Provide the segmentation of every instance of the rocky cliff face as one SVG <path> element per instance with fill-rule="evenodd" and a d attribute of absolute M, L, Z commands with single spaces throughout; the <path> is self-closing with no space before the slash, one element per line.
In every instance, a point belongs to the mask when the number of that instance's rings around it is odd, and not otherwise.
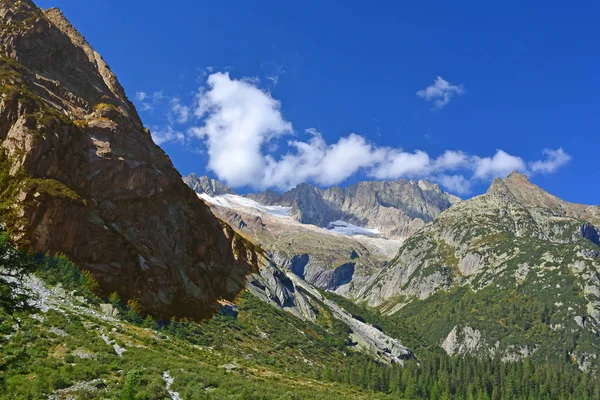
<path fill-rule="evenodd" d="M 530 183 L 524 175 L 514 173 L 504 179 L 495 180 L 487 193 L 452 207 L 406 241 L 393 261 L 382 270 L 371 286 L 357 297 L 403 320 L 414 318 L 421 325 L 428 325 L 426 334 L 450 354 L 487 353 L 498 355 L 507 360 L 528 356 L 553 358 L 565 353 L 584 368 L 590 367 L 591 349 L 599 345 L 600 319 L 600 249 L 598 245 L 598 207 L 572 204 L 561 200 Z"/>
<path fill-rule="evenodd" d="M 271 191 L 247 196 L 264 204 L 273 205 L 292 206 L 294 218 L 303 223 L 326 227 L 332 222 L 340 220 L 362 227 L 376 229 L 384 236 L 402 240 L 407 238 L 453 204 L 458 203 L 460 199 L 442 191 L 438 185 L 423 181 L 402 180 L 391 181 L 360 182 L 343 189 L 336 186 L 323 190 L 307 184 L 302 184 L 281 195 Z"/>
<path fill-rule="evenodd" d="M 158 317 L 187 317 L 202 318 L 211 314 L 220 298 L 233 299 L 244 286 L 247 275 L 257 268 L 256 255 L 252 247 L 221 223 L 184 183 L 168 157 L 152 140 L 120 84 L 108 66 L 57 9 L 41 11 L 29 0 L 3 0 L 0 4 L 0 135 L 2 154 L 2 190 L 6 194 L 0 214 L 15 238 L 35 251 L 62 252 L 99 278 L 104 294 L 117 291 L 123 299 L 139 298 L 145 310 Z"/>

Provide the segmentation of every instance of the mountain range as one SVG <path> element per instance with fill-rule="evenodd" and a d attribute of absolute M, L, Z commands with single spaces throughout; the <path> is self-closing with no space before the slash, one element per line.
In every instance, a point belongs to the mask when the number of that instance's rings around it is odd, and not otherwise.
<path fill-rule="evenodd" d="M 463 200 L 424 180 L 373 181 L 323 188 L 304 183 L 283 193 L 272 191 L 242 195 L 208 176 L 181 176 L 165 152 L 155 143 L 110 67 L 58 9 L 41 10 L 30 0 L 0 1 L 0 220 L 0 260 L 0 398 L 109 398 L 246 398 L 294 398 L 296 392 L 311 398 L 511 398 L 558 398 L 571 389 L 580 398 L 597 398 L 600 338 L 600 207 L 568 203 L 544 191 L 519 172 L 494 180 L 486 194 Z M 4 272 L 17 266 L 7 264 L 18 255 L 29 271 L 21 277 Z M 25 309 L 13 314 L 6 305 L 27 296 Z"/>
<path fill-rule="evenodd" d="M 248 195 L 248 199 L 262 200 L 271 207 L 285 207 L 289 214 L 283 217 L 270 215 L 256 228 L 251 219 L 265 217 L 262 203 L 245 209 L 236 202 L 224 202 L 219 199 L 234 198 L 229 194 L 213 197 L 202 194 L 216 214 L 228 221 L 240 232 L 246 232 L 274 255 L 281 265 L 318 287 L 335 292 L 355 302 L 377 310 L 405 327 L 400 335 L 416 349 L 426 346 L 440 346 L 449 354 L 488 354 L 510 360 L 532 357 L 555 359 L 565 354 L 583 369 L 598 368 L 593 350 L 599 345 L 600 297 L 600 237 L 597 227 L 600 223 L 600 207 L 568 203 L 534 185 L 522 174 L 514 172 L 504 179 L 496 179 L 485 194 L 461 202 L 430 184 L 423 182 L 361 182 L 345 190 L 337 188 L 323 190 L 304 184 L 283 194 L 267 193 Z M 381 187 L 410 188 L 395 197 L 414 199 L 394 204 L 422 204 L 421 210 L 436 210 L 437 214 L 426 223 L 427 213 L 412 215 L 421 227 L 403 240 L 397 240 L 374 229 L 375 235 L 356 230 L 332 235 L 335 230 L 302 223 L 303 207 L 313 201 L 321 205 L 323 197 L 314 195 L 333 192 L 364 193 L 364 197 L 354 198 L 347 194 L 345 205 L 378 201 Z M 327 203 L 317 208 L 308 208 L 314 220 L 326 221 L 342 215 L 340 209 Z M 374 227 L 375 221 L 356 212 L 348 220 L 363 224 L 361 229 Z M 396 244 L 394 256 L 385 257 L 383 248 L 391 242 Z M 394 207 L 395 214 L 402 214 L 411 223 L 406 211 Z M 322 261 L 330 254 L 340 254 L 330 262 Z M 311 236 L 300 234 L 302 228 L 311 232 Z M 362 210 L 385 209 L 376 205 Z M 448 206 L 442 211 L 434 207 L 440 204 Z M 288 235 L 301 240 L 297 245 Z M 565 342 L 570 345 L 556 352 Z M 475 306 L 467 309 L 463 302 Z M 356 189 L 371 187 L 367 192 Z M 353 253 L 347 258 L 350 247 Z"/>

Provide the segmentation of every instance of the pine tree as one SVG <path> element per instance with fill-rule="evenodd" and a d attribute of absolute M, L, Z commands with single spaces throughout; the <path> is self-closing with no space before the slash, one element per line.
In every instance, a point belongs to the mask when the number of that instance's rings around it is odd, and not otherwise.
<path fill-rule="evenodd" d="M 35 270 L 36 266 L 34 259 L 30 256 L 13 248 L 6 233 L 0 233 L 0 311 L 12 316 L 16 312 L 31 309 L 29 299 L 34 295 L 25 291 L 24 279 Z"/>

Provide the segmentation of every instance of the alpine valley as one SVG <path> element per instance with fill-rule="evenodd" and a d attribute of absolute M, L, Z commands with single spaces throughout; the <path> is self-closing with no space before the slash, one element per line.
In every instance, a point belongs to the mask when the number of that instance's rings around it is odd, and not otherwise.
<path fill-rule="evenodd" d="M 217 180 L 193 174 L 183 178 L 153 139 L 111 68 L 58 9 L 41 10 L 31 0 L 0 0 L 0 332 L 0 399 L 600 399 L 600 220 L 600 207 L 568 203 L 544 191 L 517 172 L 495 180 L 486 193 L 464 201 L 426 180 L 367 181 L 344 187 L 321 188 L 304 183 L 284 193 L 271 191 L 241 195 Z"/>

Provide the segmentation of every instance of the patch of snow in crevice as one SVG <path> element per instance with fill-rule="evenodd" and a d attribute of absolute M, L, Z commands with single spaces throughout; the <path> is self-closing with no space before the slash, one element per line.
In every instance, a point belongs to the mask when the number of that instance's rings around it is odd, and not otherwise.
<path fill-rule="evenodd" d="M 363 235 L 366 236 L 378 236 L 380 232 L 376 229 L 370 229 L 357 226 L 341 220 L 337 220 L 330 223 L 327 229 L 328 231 L 339 234 L 349 236 Z"/>
<path fill-rule="evenodd" d="M 292 207 L 276 206 L 265 206 L 255 201 L 241 196 L 228 194 L 214 197 L 208 195 L 204 193 L 198 195 L 198 197 L 214 205 L 215 205 L 231 209 L 243 208 L 252 209 L 264 213 L 273 215 L 277 217 L 288 218 L 291 214 Z"/>
<path fill-rule="evenodd" d="M 172 390 L 171 391 L 171 386 L 174 380 L 174 378 L 170 375 L 169 371 L 165 371 L 164 373 L 163 371 L 163 378 L 166 384 L 166 389 L 169 394 L 171 400 L 181 400 L 179 393 Z"/>

